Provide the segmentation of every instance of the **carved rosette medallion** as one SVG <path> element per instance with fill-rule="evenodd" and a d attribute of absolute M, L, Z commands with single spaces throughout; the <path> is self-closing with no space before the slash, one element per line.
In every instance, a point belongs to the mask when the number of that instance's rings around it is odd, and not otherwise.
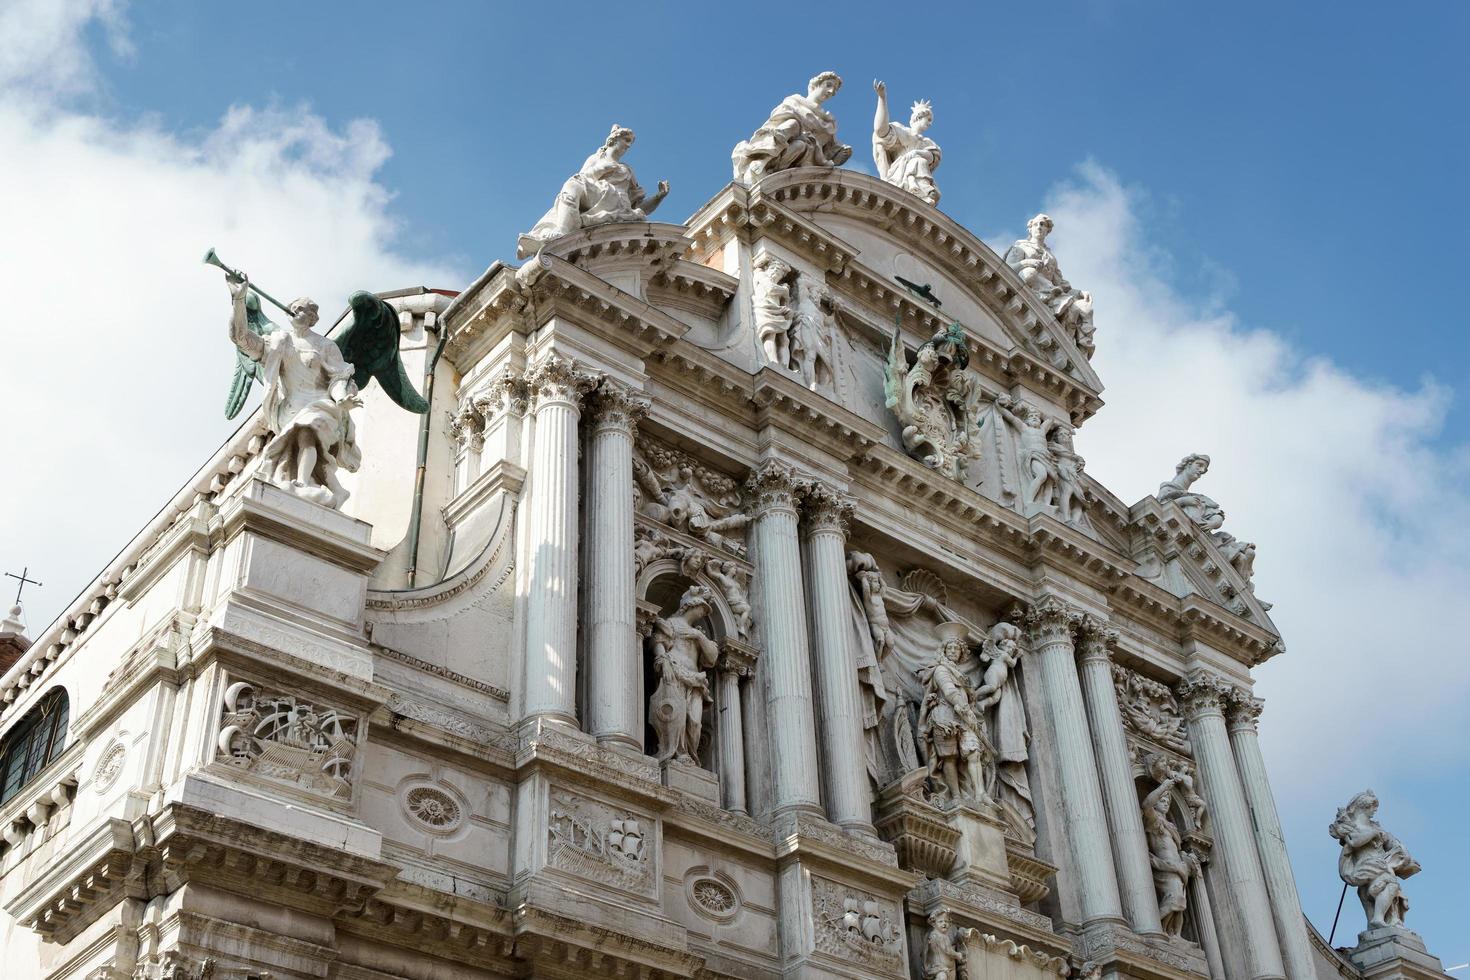
<path fill-rule="evenodd" d="M 274 692 L 255 684 L 241 681 L 230 684 L 223 695 L 220 727 L 216 742 L 215 762 L 253 775 L 291 784 L 304 790 L 343 800 L 351 798 L 356 749 L 360 726 L 359 719 L 341 711 L 291 695 Z"/>
<path fill-rule="evenodd" d="M 437 836 L 448 836 L 454 834 L 464 826 L 468 813 L 468 805 L 458 793 L 446 785 L 421 779 L 412 781 L 402 786 L 399 795 L 399 803 L 410 824 L 422 831 Z"/>
<path fill-rule="evenodd" d="M 731 876 L 719 871 L 712 871 L 706 866 L 696 866 L 686 873 L 684 881 L 685 894 L 691 908 L 702 917 L 718 923 L 732 922 L 740 913 L 743 905 L 737 884 Z"/>
<path fill-rule="evenodd" d="M 1230 731 L 1248 731 L 1254 733 L 1258 731 L 1258 721 L 1264 706 L 1264 701 L 1253 696 L 1243 689 L 1236 689 L 1231 692 L 1227 706 L 1227 723 Z"/>
<path fill-rule="evenodd" d="M 807 534 L 833 533 L 842 536 L 846 535 L 849 522 L 855 509 L 851 499 L 824 484 L 814 482 L 807 486 L 801 496 L 802 509 L 805 517 L 804 529 Z"/>
<path fill-rule="evenodd" d="M 558 787 L 550 791 L 547 865 L 571 874 L 648 896 L 653 895 L 655 882 L 655 821 L 647 815 L 633 813 L 608 803 L 579 795 Z"/>
<path fill-rule="evenodd" d="M 538 406 L 561 404 L 579 407 L 586 396 L 597 387 L 602 378 L 600 374 L 584 370 L 576 361 L 557 354 L 550 354 L 539 363 L 527 374 L 526 383 Z"/>
<path fill-rule="evenodd" d="M 102 753 L 93 771 L 92 783 L 94 791 L 99 795 L 108 792 L 117 781 L 123 770 L 127 754 L 127 746 L 121 741 L 115 739 Z"/>
<path fill-rule="evenodd" d="M 1196 718 L 1211 714 L 1221 715 L 1234 690 L 1231 685 L 1219 678 L 1205 672 L 1198 672 L 1181 682 L 1177 688 L 1178 697 L 1188 717 Z"/>
<path fill-rule="evenodd" d="M 873 968 L 877 972 L 897 972 L 902 970 L 902 914 L 894 902 L 814 875 L 811 879 L 812 901 L 815 923 L 815 946 L 818 951 Z"/>

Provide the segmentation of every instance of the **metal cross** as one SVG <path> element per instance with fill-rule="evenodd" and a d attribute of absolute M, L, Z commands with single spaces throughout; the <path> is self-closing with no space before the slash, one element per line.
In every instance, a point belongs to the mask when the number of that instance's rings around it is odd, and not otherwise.
<path fill-rule="evenodd" d="M 21 596 L 23 589 L 26 584 L 33 584 L 39 587 L 43 585 L 40 581 L 28 578 L 28 566 L 18 575 L 6 571 L 5 576 L 17 579 L 19 584 L 17 590 L 15 604 L 19 605 L 21 601 Z"/>

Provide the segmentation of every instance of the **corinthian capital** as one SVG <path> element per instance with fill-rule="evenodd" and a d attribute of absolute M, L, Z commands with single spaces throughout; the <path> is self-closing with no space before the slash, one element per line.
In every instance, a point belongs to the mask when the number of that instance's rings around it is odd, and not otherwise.
<path fill-rule="evenodd" d="M 825 531 L 834 531 L 845 536 L 849 522 L 854 512 L 854 503 L 847 496 L 819 482 L 812 482 L 805 487 L 802 493 L 802 508 L 805 519 L 807 533 L 817 533 Z"/>
<path fill-rule="evenodd" d="M 473 396 L 472 403 L 486 427 L 496 421 L 503 413 L 510 412 L 522 417 L 528 409 L 530 393 L 525 379 L 519 371 L 507 367 L 500 370 L 493 379 Z"/>
<path fill-rule="evenodd" d="M 1109 625 L 1107 621 L 1093 614 L 1089 613 L 1082 616 L 1078 626 L 1080 657 L 1083 662 L 1094 661 L 1111 663 L 1111 650 L 1119 638 L 1119 631 Z"/>
<path fill-rule="evenodd" d="M 1222 679 L 1205 671 L 1199 671 L 1191 675 L 1179 684 L 1177 690 L 1178 698 L 1188 717 L 1195 718 L 1212 713 L 1221 714 L 1234 689 L 1231 685 Z"/>
<path fill-rule="evenodd" d="M 1071 634 L 1081 618 L 1078 611 L 1055 595 L 1047 594 L 1027 609 L 1025 619 L 1034 645 L 1071 640 Z"/>
<path fill-rule="evenodd" d="M 598 387 L 590 400 L 594 430 L 610 429 L 625 433 L 631 437 L 635 434 L 637 425 L 650 409 L 650 402 L 626 386 L 610 380 L 604 380 Z"/>
<path fill-rule="evenodd" d="M 1264 706 L 1264 701 L 1243 689 L 1236 688 L 1231 691 L 1226 706 L 1226 716 L 1230 731 L 1241 730 L 1257 731 L 1259 718 Z"/>
<path fill-rule="evenodd" d="M 747 495 L 752 513 L 756 515 L 772 510 L 786 510 L 795 513 L 797 498 L 807 486 L 807 481 L 797 475 L 791 466 L 775 460 L 766 460 L 751 474 L 746 484 Z"/>
<path fill-rule="evenodd" d="M 595 388 L 602 379 L 600 372 L 592 372 L 584 369 L 576 361 L 557 354 L 550 354 L 528 372 L 526 383 L 539 404 L 563 402 L 579 406 L 584 397 Z"/>

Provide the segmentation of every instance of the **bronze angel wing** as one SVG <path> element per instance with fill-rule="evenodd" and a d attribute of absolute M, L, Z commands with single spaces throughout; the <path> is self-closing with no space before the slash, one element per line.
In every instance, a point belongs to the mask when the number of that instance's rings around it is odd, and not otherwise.
<path fill-rule="evenodd" d="M 260 365 L 237 347 L 235 370 L 225 409 L 227 419 L 233 419 L 239 414 L 247 399 L 253 383 L 260 378 Z M 246 294 L 247 327 L 259 336 L 264 336 L 278 329 L 274 323 L 266 319 L 262 311 L 259 297 L 252 291 Z"/>
<path fill-rule="evenodd" d="M 353 323 L 335 339 L 344 358 L 354 369 L 353 380 L 359 390 L 363 390 L 370 380 L 375 378 L 394 402 L 410 412 L 422 414 L 429 410 L 429 406 L 410 381 L 401 359 L 399 349 L 400 330 L 398 313 L 392 306 L 371 292 L 359 291 L 350 296 L 349 302 L 353 315 Z"/>

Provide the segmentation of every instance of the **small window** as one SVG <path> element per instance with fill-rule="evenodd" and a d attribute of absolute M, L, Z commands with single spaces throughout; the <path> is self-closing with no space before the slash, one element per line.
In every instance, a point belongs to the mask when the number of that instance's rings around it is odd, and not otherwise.
<path fill-rule="evenodd" d="M 0 743 L 0 806 L 15 797 L 26 784 L 62 753 L 64 748 L 69 711 L 69 702 L 64 688 L 57 688 L 44 696 L 39 704 L 18 722 Z"/>

